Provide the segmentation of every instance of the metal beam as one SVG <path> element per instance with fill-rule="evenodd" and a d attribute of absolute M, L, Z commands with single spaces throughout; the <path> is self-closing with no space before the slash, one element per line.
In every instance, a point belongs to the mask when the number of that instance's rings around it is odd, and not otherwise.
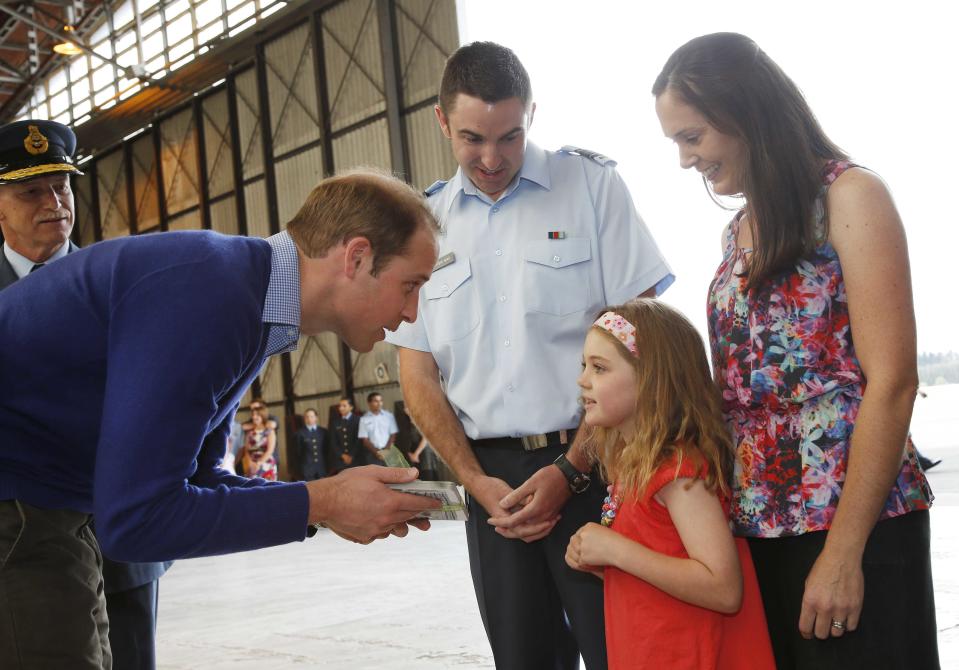
<path fill-rule="evenodd" d="M 395 174 L 402 175 L 407 181 L 411 179 L 406 136 L 401 114 L 402 100 L 400 89 L 400 65 L 394 0 L 376 0 L 381 52 L 383 64 L 384 84 L 387 112 L 387 119 L 392 169 Z"/>
<path fill-rule="evenodd" d="M 235 72 L 227 75 L 227 98 L 232 170 L 234 186 L 235 207 L 237 222 L 237 230 L 239 235 L 247 236 L 248 232 L 244 185 L 243 180 L 243 172 L 239 126 Z"/>

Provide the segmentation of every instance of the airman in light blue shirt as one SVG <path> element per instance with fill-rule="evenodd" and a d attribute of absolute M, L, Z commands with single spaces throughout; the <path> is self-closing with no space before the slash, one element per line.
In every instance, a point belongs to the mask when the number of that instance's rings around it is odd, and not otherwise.
<path fill-rule="evenodd" d="M 460 168 L 449 182 L 439 182 L 427 191 L 429 205 L 442 228 L 438 261 L 421 294 L 417 321 L 403 324 L 386 338 L 399 347 L 401 389 L 414 422 L 468 491 L 469 518 L 466 532 L 475 591 L 497 668 L 576 668 L 580 654 L 589 669 L 607 667 L 601 582 L 571 574 L 563 559 L 570 536 L 585 523 L 598 520 L 605 489 L 600 483 L 590 487 L 581 433 L 569 439 L 580 418 L 578 379 L 584 335 L 602 307 L 642 295 L 658 295 L 674 281 L 672 273 L 638 214 L 612 159 L 571 147 L 547 152 L 526 140 L 535 109 L 528 75 L 513 51 L 489 42 L 462 46 L 447 60 L 435 113 Z"/>

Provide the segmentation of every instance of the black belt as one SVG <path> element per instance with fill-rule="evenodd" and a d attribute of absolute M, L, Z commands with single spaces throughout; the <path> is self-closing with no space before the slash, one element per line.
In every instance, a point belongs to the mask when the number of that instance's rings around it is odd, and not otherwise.
<path fill-rule="evenodd" d="M 568 446 L 572 444 L 577 429 L 569 429 L 527 436 L 519 438 L 503 437 L 469 440 L 474 447 L 507 449 L 523 451 L 531 451 L 554 446 Z"/>

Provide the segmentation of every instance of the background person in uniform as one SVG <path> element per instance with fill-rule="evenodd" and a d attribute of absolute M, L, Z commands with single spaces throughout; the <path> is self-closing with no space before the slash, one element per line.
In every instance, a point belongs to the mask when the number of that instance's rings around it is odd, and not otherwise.
<path fill-rule="evenodd" d="M 367 396 L 368 411 L 360 418 L 358 436 L 366 450 L 368 459 L 371 464 L 381 464 L 385 458 L 384 450 L 388 449 L 394 444 L 399 431 L 394 415 L 383 407 L 382 396 L 374 391 Z"/>
<path fill-rule="evenodd" d="M 349 398 L 343 397 L 339 401 L 336 407 L 336 414 L 330 419 L 330 454 L 329 461 L 331 474 L 336 474 L 343 470 L 363 464 L 363 455 L 364 449 L 360 443 L 358 435 L 359 427 L 359 417 L 354 411 L 353 401 Z"/>
<path fill-rule="evenodd" d="M 74 205 L 69 174 L 80 174 L 71 162 L 77 142 L 71 129 L 59 123 L 42 120 L 27 120 L 0 127 L 0 230 L 4 234 L 3 253 L 0 257 L 0 290 L 26 275 L 64 257 L 78 248 L 68 239 L 74 224 Z M 103 559 L 103 573 L 109 623 L 109 639 L 115 668 L 150 669 L 155 667 L 155 637 L 158 602 L 158 580 L 170 566 L 169 562 L 124 563 Z"/>
<path fill-rule="evenodd" d="M 265 240 L 195 230 L 110 240 L 76 252 L 0 291 L 0 388 L 17 390 L 0 395 L 0 592 L 0 656 L 5 668 L 109 668 L 111 663 L 97 541 L 107 556 L 130 561 L 216 555 L 303 540 L 313 524 L 323 523 L 341 536 L 360 542 L 408 532 L 407 520 L 437 502 L 389 490 L 385 483 L 413 480 L 415 469 L 358 468 L 339 477 L 289 484 L 236 477 L 219 468 L 230 427 L 241 398 L 268 356 L 295 349 L 301 333 L 333 332 L 355 350 L 365 352 L 403 321 L 415 319 L 419 290 L 436 262 L 436 223 L 418 194 L 397 179 L 376 174 L 356 173 L 322 180 L 284 231 Z M 97 517 L 97 540 L 88 527 L 91 511 Z M 68 185 L 49 199 L 70 198 Z"/>
<path fill-rule="evenodd" d="M 574 668 L 580 651 L 589 668 L 604 668 L 606 661 L 601 583 L 567 567 L 563 557 L 570 537 L 581 525 L 598 519 L 606 487 L 588 484 L 589 465 L 581 449 L 582 436 L 572 439 L 580 418 L 576 380 L 580 371 L 582 340 L 601 306 L 661 292 L 674 280 L 610 159 L 582 150 L 545 151 L 526 140 L 535 109 L 528 74 L 511 50 L 489 42 L 464 45 L 447 60 L 435 114 L 460 167 L 451 180 L 428 188 L 428 200 L 442 227 L 440 258 L 420 304 L 420 319 L 388 337 L 399 347 L 402 392 L 416 424 L 469 492 L 468 546 L 476 595 L 498 669 Z"/>
<path fill-rule="evenodd" d="M 309 408 L 303 414 L 304 425 L 296 434 L 297 449 L 302 476 L 307 482 L 326 476 L 326 452 L 327 430 L 318 425 L 318 417 L 315 409 Z"/>

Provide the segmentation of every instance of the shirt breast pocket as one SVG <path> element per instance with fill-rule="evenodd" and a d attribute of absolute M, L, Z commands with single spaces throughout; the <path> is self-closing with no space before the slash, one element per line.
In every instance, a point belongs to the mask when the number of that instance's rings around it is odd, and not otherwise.
<path fill-rule="evenodd" d="M 559 240 L 542 240 L 528 243 L 524 250 L 524 296 L 529 310 L 561 316 L 582 311 L 588 308 L 591 298 L 590 279 L 591 244 L 589 238 L 570 238 Z"/>
<path fill-rule="evenodd" d="M 464 257 L 453 264 L 435 271 L 423 289 L 428 305 L 428 315 L 427 332 L 430 340 L 437 343 L 454 341 L 463 338 L 474 330 L 479 324 L 479 307 L 469 258 Z"/>

